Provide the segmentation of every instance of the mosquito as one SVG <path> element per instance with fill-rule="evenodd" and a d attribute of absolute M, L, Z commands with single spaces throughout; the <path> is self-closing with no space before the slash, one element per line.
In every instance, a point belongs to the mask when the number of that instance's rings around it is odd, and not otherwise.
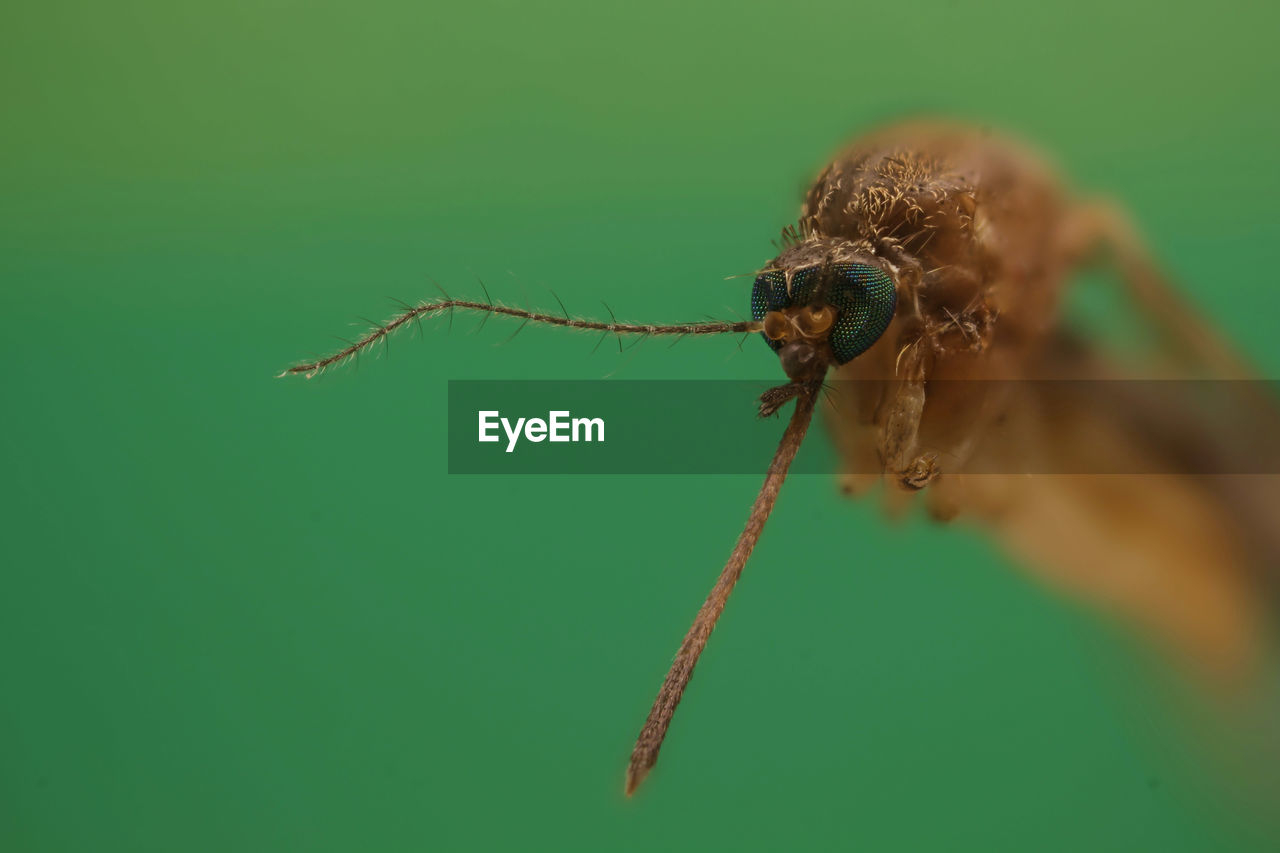
<path fill-rule="evenodd" d="M 922 492 L 935 518 L 974 517 L 1037 572 L 1128 613 L 1214 672 L 1245 669 L 1261 624 L 1252 566 L 1274 561 L 1280 547 L 1269 521 L 1245 494 L 1230 500 L 1195 478 L 1170 477 L 1156 490 L 1143 478 L 975 476 L 973 470 L 1017 470 L 1016 461 L 1056 454 L 1154 454 L 1141 429 L 1083 402 L 1065 419 L 1059 406 L 1049 418 L 1031 383 L 1001 392 L 944 380 L 1017 380 L 1115 376 L 1109 362 L 1063 326 L 1061 296 L 1074 271 L 1095 261 L 1109 265 L 1172 358 L 1224 377 L 1248 376 L 1247 367 L 1172 289 L 1118 207 L 1071 195 L 1045 161 L 1017 142 L 965 125 L 916 121 L 890 126 L 856 141 L 824 168 L 808 191 L 797 223 L 784 229 L 779 254 L 758 270 L 750 297 L 751 320 L 678 324 L 633 324 L 537 312 L 493 302 L 445 297 L 411 306 L 329 357 L 291 367 L 285 373 L 310 377 L 354 357 L 422 317 L 462 311 L 615 336 L 694 336 L 758 333 L 776 353 L 787 381 L 765 392 L 758 403 L 761 416 L 794 406 L 740 537 L 685 637 L 639 734 L 626 771 L 625 792 L 630 796 L 650 772 L 695 667 L 768 519 L 829 378 L 857 380 L 857 393 L 830 397 L 823 408 L 842 462 L 841 484 L 850 496 L 887 480 L 886 499 L 894 506 Z M 1146 570 L 1159 571 L 1161 594 L 1131 580 Z M 1017 440 L 991 440 L 996 421 Z"/>

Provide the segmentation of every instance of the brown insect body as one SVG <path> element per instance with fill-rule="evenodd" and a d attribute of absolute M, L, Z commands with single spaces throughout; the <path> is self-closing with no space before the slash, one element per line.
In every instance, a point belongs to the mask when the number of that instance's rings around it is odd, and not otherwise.
<path fill-rule="evenodd" d="M 844 464 L 841 481 L 847 493 L 860 494 L 884 476 L 902 487 L 886 493 L 891 506 L 900 507 L 919 488 L 935 518 L 970 516 L 987 524 L 1014 555 L 1046 577 L 1137 618 L 1215 675 L 1238 679 L 1257 664 L 1267 589 L 1258 585 L 1280 550 L 1251 533 L 1268 524 L 1270 512 L 1251 520 L 1236 508 L 1256 504 L 1258 486 L 1274 489 L 1274 483 L 1236 479 L 1237 501 L 1223 500 L 1224 479 L 1193 475 L 1153 440 L 1154 422 L 1187 423 L 1188 412 L 1130 412 L 1044 380 L 1097 380 L 1131 376 L 1077 341 L 1061 324 L 1062 289 L 1083 261 L 1107 256 L 1182 360 L 1228 379 L 1246 375 L 1238 360 L 1180 304 L 1113 208 L 1072 201 L 1048 166 L 1008 140 L 965 127 L 910 123 L 857 142 L 823 171 L 803 202 L 799 238 L 770 264 L 788 271 L 832 259 L 877 263 L 896 279 L 898 299 L 894 320 L 876 345 L 834 372 L 851 390 L 831 395 L 825 414 Z M 1163 475 L 1021 474 L 1096 467 L 1099 457 Z"/>
<path fill-rule="evenodd" d="M 874 477 L 880 462 L 906 486 L 920 488 L 932 481 L 939 471 L 937 459 L 918 453 L 925 382 L 931 379 L 1014 379 L 1033 375 L 1056 319 L 1059 296 L 1071 264 L 1069 207 L 1051 172 L 1016 146 L 967 129 L 930 125 L 898 127 L 855 145 L 824 170 L 806 197 L 800 221 L 802 237 L 770 264 L 788 270 L 818 264 L 824 257 L 878 264 L 894 277 L 899 298 L 892 325 L 873 347 L 836 371 L 838 379 L 896 381 L 894 401 L 860 399 L 856 411 L 843 411 L 832 421 L 843 431 L 846 421 L 877 433 L 876 441 L 842 442 L 842 449 L 869 457 L 850 472 Z M 964 408 L 980 409 L 968 398 Z"/>

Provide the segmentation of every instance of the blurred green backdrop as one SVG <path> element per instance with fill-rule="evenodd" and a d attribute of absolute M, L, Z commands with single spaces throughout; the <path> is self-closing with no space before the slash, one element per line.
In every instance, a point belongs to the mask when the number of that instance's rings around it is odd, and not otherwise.
<path fill-rule="evenodd" d="M 390 356 L 310 382 L 273 379 L 278 370 L 352 332 L 348 322 L 433 293 L 433 278 L 458 295 L 478 295 L 477 275 L 500 297 L 595 313 L 604 298 L 626 319 L 670 321 L 746 310 L 749 273 L 768 257 L 807 180 L 851 133 L 890 116 L 936 112 L 994 122 L 1043 143 L 1079 185 L 1126 203 L 1209 317 L 1275 376 L 1276 114 L 1276 14 L 1261 3 L 888 4 L 592 3 L 15 2 L 0 10 L 0 254 L 4 401 L 3 580 L 0 595 L 0 849 L 7 851 L 448 850 L 517 849 L 1220 850 L 1262 848 L 1267 830 L 1186 740 L 1140 642 L 1011 568 L 975 530 L 885 521 L 874 502 L 844 503 L 825 477 L 792 481 L 695 679 L 652 779 L 634 802 L 620 796 L 625 758 L 674 649 L 738 534 L 759 478 L 471 478 L 446 476 L 444 392 L 447 378 L 770 378 L 780 373 L 767 347 L 720 339 L 592 351 L 593 339 L 530 328 L 504 346 L 512 324 L 432 323 L 425 339 L 396 338 Z"/>

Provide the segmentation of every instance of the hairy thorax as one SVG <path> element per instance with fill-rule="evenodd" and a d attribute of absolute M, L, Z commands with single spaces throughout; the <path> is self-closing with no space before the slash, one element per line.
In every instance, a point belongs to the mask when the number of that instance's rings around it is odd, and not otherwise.
<path fill-rule="evenodd" d="M 908 124 L 860 141 L 837 157 L 818 178 L 805 199 L 800 222 L 800 239 L 779 256 L 776 265 L 804 265 L 825 254 L 872 257 L 892 272 L 898 284 L 898 313 L 892 326 L 872 350 L 840 370 L 838 378 L 892 378 L 901 372 L 904 350 L 921 363 L 946 353 L 947 373 L 1002 372 L 1026 361 L 1024 350 L 1055 325 L 1058 297 L 1068 264 L 1064 199 L 1052 171 L 1016 145 L 970 129 Z M 967 353 L 985 353 L 983 360 L 953 358 Z"/>

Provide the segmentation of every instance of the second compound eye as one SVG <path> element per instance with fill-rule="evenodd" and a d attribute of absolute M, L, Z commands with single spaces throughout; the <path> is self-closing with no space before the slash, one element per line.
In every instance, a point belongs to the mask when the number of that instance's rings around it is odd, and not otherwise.
<path fill-rule="evenodd" d="M 769 340 L 777 341 L 785 338 L 790 329 L 790 323 L 785 315 L 780 311 L 769 311 L 763 319 L 763 332 Z"/>

